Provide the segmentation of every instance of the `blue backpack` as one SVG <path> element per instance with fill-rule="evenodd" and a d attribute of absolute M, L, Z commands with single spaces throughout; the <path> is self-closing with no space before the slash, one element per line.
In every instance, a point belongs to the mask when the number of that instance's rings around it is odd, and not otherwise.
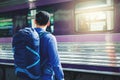
<path fill-rule="evenodd" d="M 15 72 L 17 76 L 21 78 L 26 79 L 38 80 L 40 77 L 40 62 L 39 47 L 39 36 L 35 30 L 36 29 L 30 28 L 24 28 L 26 29 L 22 29 L 16 33 L 13 37 L 12 45 L 14 53 L 14 58 L 15 68 Z"/>

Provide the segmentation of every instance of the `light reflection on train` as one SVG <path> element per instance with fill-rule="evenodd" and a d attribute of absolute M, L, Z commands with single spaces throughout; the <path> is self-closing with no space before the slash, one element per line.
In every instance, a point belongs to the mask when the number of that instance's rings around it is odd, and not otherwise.
<path fill-rule="evenodd" d="M 88 0 L 84 1 L 78 0 L 68 0 L 67 2 L 63 2 L 55 4 L 49 4 L 38 6 L 35 8 L 30 10 L 26 8 L 21 10 L 15 10 L 7 12 L 4 12 L 0 13 L 0 60 L 0 64 L 3 64 L 14 65 L 13 62 L 14 61 L 11 46 L 12 36 L 13 30 L 15 26 L 13 25 L 19 25 L 24 23 L 18 22 L 17 23 L 17 18 L 15 18 L 16 16 L 23 17 L 23 21 L 25 19 L 28 23 L 29 26 L 34 25 L 32 21 L 34 18 L 35 13 L 41 10 L 45 10 L 51 13 L 51 25 L 46 29 L 56 36 L 58 43 L 58 49 L 60 56 L 60 57 L 64 70 L 73 71 L 91 72 L 96 73 L 110 74 L 119 75 L 120 69 L 120 40 L 120 23 L 118 22 L 120 19 L 120 9 L 119 11 L 120 5 L 119 0 Z"/>

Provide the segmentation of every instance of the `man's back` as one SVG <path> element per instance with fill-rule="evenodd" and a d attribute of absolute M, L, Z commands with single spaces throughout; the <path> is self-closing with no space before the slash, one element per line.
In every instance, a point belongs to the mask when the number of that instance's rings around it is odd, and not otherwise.
<path fill-rule="evenodd" d="M 41 60 L 40 58 L 41 62 L 41 76 L 42 80 L 53 80 L 53 76 L 55 73 L 55 77 L 58 79 L 56 80 L 63 80 L 64 77 L 60 62 L 58 53 L 57 49 L 57 45 L 56 38 L 51 34 L 47 32 L 49 34 L 47 34 L 40 38 L 40 52 Z M 43 29 L 39 28 L 36 28 L 37 32 L 40 34 L 42 33 L 40 32 L 45 32 L 46 33 Z"/>

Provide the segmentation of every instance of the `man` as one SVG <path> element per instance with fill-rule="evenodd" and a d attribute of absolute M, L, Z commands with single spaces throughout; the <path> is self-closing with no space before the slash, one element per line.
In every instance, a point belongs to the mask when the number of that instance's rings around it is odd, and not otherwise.
<path fill-rule="evenodd" d="M 35 22 L 36 26 L 36 30 L 40 36 L 42 32 L 43 34 L 43 35 L 40 39 L 40 54 L 41 60 L 40 58 L 41 62 L 40 60 L 41 68 L 41 80 L 54 80 L 54 75 L 55 77 L 55 79 L 58 80 L 64 80 L 64 76 L 60 61 L 57 49 L 57 44 L 55 36 L 54 36 L 46 31 L 47 26 L 51 25 L 50 24 L 50 20 L 49 22 L 50 18 L 50 14 L 48 12 L 44 11 L 41 11 L 37 13 L 36 15 Z"/>

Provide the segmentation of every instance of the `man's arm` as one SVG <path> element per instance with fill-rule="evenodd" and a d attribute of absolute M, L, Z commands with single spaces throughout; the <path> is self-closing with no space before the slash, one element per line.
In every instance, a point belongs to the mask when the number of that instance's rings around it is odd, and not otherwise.
<path fill-rule="evenodd" d="M 49 57 L 50 61 L 50 62 L 53 68 L 55 74 L 55 78 L 58 80 L 64 80 L 64 75 L 60 61 L 60 60 L 57 48 L 57 42 L 55 37 L 53 35 L 52 37 L 49 41 L 49 46 L 48 44 L 49 47 L 48 48 L 50 59 Z"/>

